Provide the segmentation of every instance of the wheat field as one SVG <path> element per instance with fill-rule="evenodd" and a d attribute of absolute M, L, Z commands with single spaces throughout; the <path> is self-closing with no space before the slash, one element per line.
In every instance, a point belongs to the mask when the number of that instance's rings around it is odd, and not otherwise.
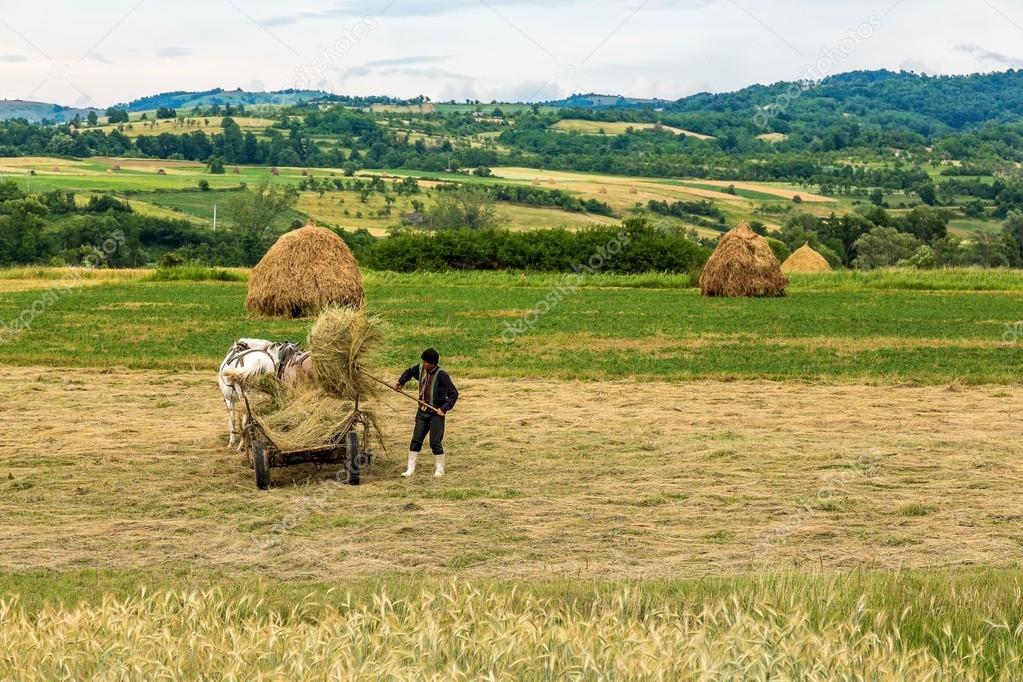
<path fill-rule="evenodd" d="M 31 614 L 11 600 L 0 601 L 0 678 L 11 680 L 116 680 L 133 679 L 312 680 L 384 679 L 403 680 L 547 680 L 576 679 L 670 680 L 689 679 L 755 680 L 1010 679 L 1020 658 L 1020 626 L 992 623 L 988 634 L 976 639 L 948 631 L 931 633 L 938 645 L 928 649 L 905 646 L 896 615 L 871 612 L 860 603 L 839 618 L 821 623 L 796 604 L 741 603 L 734 598 L 691 607 L 653 605 L 628 588 L 583 605 L 455 583 L 405 598 L 391 598 L 384 590 L 364 599 L 345 598 L 330 607 L 301 602 L 285 613 L 268 612 L 259 600 L 227 598 L 219 592 L 161 592 L 79 606 L 47 606 Z M 1002 672 L 993 674 L 979 665 L 984 652 L 1001 660 Z"/>

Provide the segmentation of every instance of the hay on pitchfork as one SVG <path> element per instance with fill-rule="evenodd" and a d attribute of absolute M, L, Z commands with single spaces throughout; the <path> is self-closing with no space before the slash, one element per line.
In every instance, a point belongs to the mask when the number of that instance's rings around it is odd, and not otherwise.
<path fill-rule="evenodd" d="M 357 397 L 364 398 L 374 395 L 378 384 L 359 370 L 364 367 L 368 356 L 379 344 L 383 335 L 383 320 L 377 316 L 368 315 L 362 310 L 338 307 L 330 307 L 323 311 L 309 332 L 307 347 L 312 354 L 313 377 L 322 390 L 336 397 L 347 400 L 353 400 Z"/>
<path fill-rule="evenodd" d="M 741 222 L 736 228 L 722 236 L 717 247 L 705 265 L 699 284 L 702 295 L 731 297 L 748 296 L 784 296 L 789 280 L 784 274 L 767 240 L 753 231 L 747 223 Z"/>
<path fill-rule="evenodd" d="M 310 225 L 284 234 L 265 255 L 251 273 L 246 306 L 249 311 L 259 315 L 282 317 L 298 317 L 316 313 L 333 304 L 356 308 L 363 306 L 365 297 L 361 274 L 357 263 L 350 249 L 338 235 L 327 229 Z"/>

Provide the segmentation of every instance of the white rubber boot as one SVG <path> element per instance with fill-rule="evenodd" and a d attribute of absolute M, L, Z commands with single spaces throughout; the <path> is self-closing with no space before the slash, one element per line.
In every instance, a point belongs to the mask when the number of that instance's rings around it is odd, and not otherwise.
<path fill-rule="evenodd" d="M 435 477 L 443 477 L 445 474 L 445 455 L 435 455 Z"/>
<path fill-rule="evenodd" d="M 407 470 L 401 475 L 407 478 L 412 476 L 415 472 L 417 464 L 418 452 L 410 451 L 408 457 L 408 463 Z"/>

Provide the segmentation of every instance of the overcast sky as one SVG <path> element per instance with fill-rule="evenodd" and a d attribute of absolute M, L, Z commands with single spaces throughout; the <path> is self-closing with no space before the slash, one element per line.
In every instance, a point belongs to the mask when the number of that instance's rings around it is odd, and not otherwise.
<path fill-rule="evenodd" d="M 434 99 L 537 100 L 590 91 L 645 97 L 676 98 L 701 91 L 728 91 L 754 83 L 822 76 L 857 69 L 889 68 L 931 73 L 963 73 L 1023 67 L 1023 2 L 1017 0 L 867 0 L 855 3 L 795 0 L 401 0 L 106 0 L 88 3 L 68 0 L 2 0 L 0 7 L 0 99 L 31 99 L 71 105 L 104 106 L 163 91 L 242 87 L 257 90 L 307 86 L 344 94 L 426 95 Z"/>

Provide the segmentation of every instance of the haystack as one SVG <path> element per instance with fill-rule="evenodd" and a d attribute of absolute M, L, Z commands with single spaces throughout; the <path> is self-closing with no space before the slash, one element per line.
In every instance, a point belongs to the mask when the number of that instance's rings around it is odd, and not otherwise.
<path fill-rule="evenodd" d="M 295 318 L 315 313 L 332 305 L 361 309 L 365 298 L 361 274 L 352 252 L 341 238 L 329 230 L 311 224 L 282 236 L 253 270 L 250 279 L 246 306 L 249 311 L 258 315 Z"/>
<path fill-rule="evenodd" d="M 783 296 L 789 280 L 782 272 L 779 263 L 766 239 L 754 232 L 747 223 L 741 222 L 736 228 L 721 237 L 717 247 L 706 264 L 700 279 L 700 288 L 703 295 L 732 297 L 745 296 Z"/>
<path fill-rule="evenodd" d="M 784 262 L 781 267 L 783 273 L 812 273 L 830 271 L 831 267 L 827 260 L 819 253 L 812 248 L 807 243 L 791 254 Z"/>

